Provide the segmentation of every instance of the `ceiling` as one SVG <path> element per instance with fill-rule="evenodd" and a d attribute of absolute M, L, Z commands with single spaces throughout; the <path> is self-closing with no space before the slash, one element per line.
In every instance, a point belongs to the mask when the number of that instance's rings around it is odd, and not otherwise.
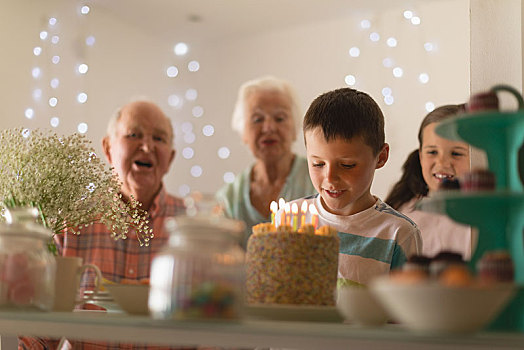
<path fill-rule="evenodd" d="M 210 41 L 237 36 L 252 35 L 270 30 L 275 30 L 310 22 L 327 20 L 347 16 L 353 13 L 403 6 L 407 7 L 424 0 L 92 0 L 92 4 L 133 25 L 141 28 L 145 33 L 171 40 Z"/>

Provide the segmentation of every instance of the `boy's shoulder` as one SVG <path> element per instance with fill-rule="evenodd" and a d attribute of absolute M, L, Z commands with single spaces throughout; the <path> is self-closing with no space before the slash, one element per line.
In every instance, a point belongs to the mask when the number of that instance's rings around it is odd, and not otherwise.
<path fill-rule="evenodd" d="M 404 222 L 404 221 L 410 224 L 411 226 L 416 227 L 416 223 L 407 216 L 400 212 L 396 210 L 380 199 L 378 199 L 375 205 L 374 210 L 379 213 L 385 215 L 390 215 L 390 219 L 394 218 L 398 219 L 399 222 Z"/>

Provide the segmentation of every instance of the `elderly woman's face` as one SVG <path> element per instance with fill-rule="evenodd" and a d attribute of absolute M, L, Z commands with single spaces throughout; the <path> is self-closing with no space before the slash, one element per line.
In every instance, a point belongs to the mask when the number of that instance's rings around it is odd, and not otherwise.
<path fill-rule="evenodd" d="M 245 124 L 243 136 L 243 140 L 248 146 L 255 157 L 264 161 L 270 161 L 278 159 L 283 156 L 291 153 L 291 147 L 296 138 L 295 127 L 291 107 L 291 101 L 287 96 L 277 91 L 261 91 L 250 94 L 247 98 L 245 105 Z"/>

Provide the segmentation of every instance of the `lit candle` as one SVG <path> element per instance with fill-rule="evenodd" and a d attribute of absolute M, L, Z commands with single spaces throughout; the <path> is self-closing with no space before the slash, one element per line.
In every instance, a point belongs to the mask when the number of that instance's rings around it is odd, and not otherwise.
<path fill-rule="evenodd" d="M 293 231 L 297 231 L 298 219 L 298 205 L 296 202 L 292 204 L 291 209 L 292 215 Z"/>
<path fill-rule="evenodd" d="M 318 223 L 318 212 L 314 204 L 310 204 L 309 206 L 309 210 L 311 214 L 311 223 L 314 227 L 316 230 Z"/>
<path fill-rule="evenodd" d="M 307 212 L 308 206 L 306 201 L 304 200 L 302 203 L 301 208 L 301 212 L 302 216 L 301 217 L 301 223 L 300 227 L 303 227 L 305 224 L 305 220 Z"/>
<path fill-rule="evenodd" d="M 275 216 L 278 209 L 278 204 L 274 201 L 272 201 L 270 205 L 271 215 L 271 222 L 275 227 L 276 225 L 275 220 Z"/>
<path fill-rule="evenodd" d="M 290 213 L 291 209 L 290 203 L 285 203 L 285 217 L 286 215 L 285 223 L 286 225 L 290 225 L 291 221 L 291 217 Z"/>
<path fill-rule="evenodd" d="M 279 204 L 278 208 L 279 210 L 283 210 L 285 206 L 285 200 L 282 198 L 280 198 L 278 202 L 278 206 Z"/>
<path fill-rule="evenodd" d="M 285 225 L 285 200 L 282 198 L 280 198 L 278 203 L 279 207 L 280 212 L 281 210 L 280 221 L 279 225 Z"/>

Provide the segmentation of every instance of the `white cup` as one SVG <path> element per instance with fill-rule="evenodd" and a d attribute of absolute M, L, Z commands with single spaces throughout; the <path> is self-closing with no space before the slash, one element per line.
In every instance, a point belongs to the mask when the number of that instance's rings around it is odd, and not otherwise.
<path fill-rule="evenodd" d="M 55 296 L 53 311 L 72 311 L 76 303 L 85 301 L 91 299 L 97 295 L 103 278 L 101 272 L 97 266 L 92 264 L 82 264 L 82 257 L 66 257 L 60 256 L 56 258 Z M 96 275 L 94 292 L 88 297 L 82 300 L 76 300 L 80 283 L 80 279 L 85 270 L 90 269 L 95 271 Z"/>

